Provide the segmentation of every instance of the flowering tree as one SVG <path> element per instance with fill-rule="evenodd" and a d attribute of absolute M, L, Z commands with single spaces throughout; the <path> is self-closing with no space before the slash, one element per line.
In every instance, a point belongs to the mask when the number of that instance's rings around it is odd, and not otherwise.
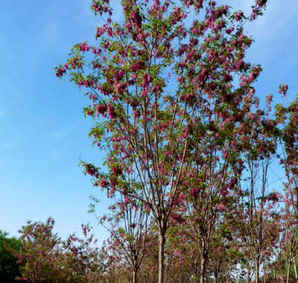
<path fill-rule="evenodd" d="M 75 45 L 67 62 L 56 68 L 56 74 L 59 78 L 67 72 L 73 82 L 87 90 L 91 104 L 84 109 L 85 114 L 94 118 L 98 122 L 90 132 L 99 148 L 106 148 L 107 156 L 105 162 L 106 170 L 101 170 L 93 164 L 85 163 L 86 172 L 94 177 L 96 183 L 110 194 L 121 193 L 127 206 L 135 200 L 140 201 L 149 209 L 158 228 L 159 242 L 159 283 L 164 281 L 165 246 L 170 217 L 180 217 L 174 213 L 189 195 L 201 195 L 201 201 L 192 202 L 192 212 L 199 213 L 199 238 L 202 255 L 201 260 L 200 282 L 204 282 L 208 253 L 208 242 L 212 237 L 215 225 L 223 211 L 231 206 L 231 194 L 236 190 L 238 177 L 243 169 L 243 153 L 254 149 L 255 157 L 267 148 L 265 144 L 258 148 L 253 140 L 258 139 L 258 134 L 274 135 L 275 124 L 262 118 L 264 111 L 253 112 L 253 106 L 259 107 L 253 85 L 262 67 L 245 62 L 245 53 L 253 40 L 243 33 L 243 24 L 260 16 L 267 1 L 257 0 L 249 17 L 241 11 L 232 12 L 227 5 L 218 6 L 215 1 L 199 0 L 162 1 L 158 0 L 121 0 L 125 20 L 123 24 L 112 19 L 113 10 L 108 0 L 92 0 L 92 8 L 105 22 L 97 28 L 96 35 L 97 43 L 93 46 L 85 42 Z M 249 136 L 253 128 L 257 134 L 252 140 Z M 258 132 L 262 120 L 264 125 Z M 208 220 L 212 224 L 208 229 Z"/>
<path fill-rule="evenodd" d="M 144 203 L 137 200 L 132 200 L 128 203 L 126 203 L 126 198 L 120 195 L 120 200 L 109 207 L 112 213 L 108 216 L 103 216 L 100 221 L 110 233 L 110 236 L 107 242 L 111 258 L 119 264 L 120 262 L 128 265 L 132 275 L 131 278 L 133 283 L 137 283 L 138 275 L 144 257 L 146 252 L 146 245 L 149 239 L 148 235 L 149 225 L 149 213 L 145 211 Z"/>
<path fill-rule="evenodd" d="M 84 282 L 94 282 L 101 279 L 105 268 L 104 264 L 105 260 L 102 253 L 94 246 L 96 242 L 90 234 L 91 228 L 87 225 L 82 225 L 82 229 L 84 237 L 82 240 L 73 234 L 69 236 L 67 240 L 63 241 L 58 235 L 53 233 L 54 220 L 49 217 L 45 223 L 39 222 L 29 223 L 22 228 L 20 238 L 22 245 L 19 252 L 15 251 L 11 253 L 22 263 L 20 268 L 21 274 L 20 280 L 27 282 L 73 282 L 77 283 Z"/>
<path fill-rule="evenodd" d="M 83 236 L 83 238 L 78 238 L 75 234 L 71 234 L 62 244 L 63 248 L 63 264 L 64 268 L 70 276 L 69 275 L 69 280 L 73 282 L 94 282 L 100 280 L 105 270 L 105 258 L 103 253 L 99 251 L 97 247 L 96 248 L 97 241 L 91 233 L 91 227 L 88 225 L 81 225 Z"/>
<path fill-rule="evenodd" d="M 61 279 L 62 272 L 59 263 L 61 239 L 52 231 L 54 223 L 53 218 L 48 218 L 46 223 L 33 222 L 35 223 L 28 222 L 20 231 L 21 235 L 20 239 L 22 244 L 19 253 L 15 253 L 18 259 L 18 262 L 22 263 L 21 272 L 21 280 L 33 282 L 42 282 L 48 280 L 57 280 Z"/>
<path fill-rule="evenodd" d="M 276 105 L 276 117 L 285 124 L 282 133 L 281 144 L 283 152 L 283 156 L 279 161 L 283 165 L 286 177 L 286 181 L 284 184 L 284 189 L 285 193 L 283 197 L 284 205 L 282 216 L 283 220 L 282 251 L 282 255 L 286 263 L 286 282 L 289 282 L 291 264 L 293 266 L 295 279 L 297 281 L 298 277 L 297 270 L 297 256 L 298 240 L 297 236 L 298 224 L 298 178 L 297 163 L 298 165 L 297 154 L 298 139 L 297 130 L 297 116 L 298 104 L 296 98 L 288 107 L 284 107 L 281 105 Z M 280 88 L 280 93 L 286 87 L 282 86 Z"/>

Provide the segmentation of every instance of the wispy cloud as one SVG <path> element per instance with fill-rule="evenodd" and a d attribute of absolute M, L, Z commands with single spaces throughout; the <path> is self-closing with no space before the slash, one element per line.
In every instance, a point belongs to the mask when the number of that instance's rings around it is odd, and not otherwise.
<path fill-rule="evenodd" d="M 282 31 L 286 29 L 288 30 L 294 28 L 294 25 L 287 25 L 291 22 L 293 24 L 297 21 L 297 17 L 298 7 L 296 4 L 297 0 L 288 0 L 286 6 L 283 1 L 268 1 L 267 7 L 264 12 L 263 16 L 258 18 L 255 22 L 249 25 L 248 31 L 252 33 L 256 36 L 262 35 L 261 40 L 266 40 L 273 37 L 278 37 Z M 237 8 L 244 10 L 244 12 L 248 13 L 251 11 L 251 7 L 255 2 L 255 0 L 246 0 L 248 1 L 240 0 L 231 0 L 231 6 Z"/>

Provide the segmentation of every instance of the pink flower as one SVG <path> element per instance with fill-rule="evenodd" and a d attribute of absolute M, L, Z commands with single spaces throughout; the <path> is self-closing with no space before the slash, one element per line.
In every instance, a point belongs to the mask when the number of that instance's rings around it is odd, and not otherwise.
<path fill-rule="evenodd" d="M 67 70 L 63 67 L 59 67 L 61 68 L 57 68 L 56 71 L 56 76 L 58 77 L 62 77 L 66 71 Z"/>
<path fill-rule="evenodd" d="M 234 31 L 234 27 L 229 27 L 231 28 L 226 29 L 226 33 L 229 34 L 230 34 Z"/>
<path fill-rule="evenodd" d="M 89 116 L 94 114 L 94 111 L 90 109 L 86 112 L 87 116 L 88 114 Z"/>
<path fill-rule="evenodd" d="M 200 188 L 193 188 L 192 190 L 191 188 L 190 195 L 193 197 L 197 197 L 198 194 L 200 190 Z"/>
<path fill-rule="evenodd" d="M 89 51 L 90 47 L 91 46 L 88 46 L 86 42 L 82 42 L 84 43 L 81 43 L 79 47 L 80 51 Z"/>
<path fill-rule="evenodd" d="M 114 107 L 109 104 L 108 103 L 107 107 L 109 118 L 112 119 L 116 118 L 117 115 L 115 111 Z"/>
<path fill-rule="evenodd" d="M 228 155 L 228 154 L 225 149 L 224 151 L 223 149 L 222 154 L 223 158 L 226 159 L 227 159 Z"/>
<path fill-rule="evenodd" d="M 242 19 L 244 15 L 242 11 L 239 11 L 235 13 L 234 16 L 236 21 L 240 21 Z"/>
<path fill-rule="evenodd" d="M 95 168 L 90 164 L 87 164 L 85 167 L 87 174 L 92 175 L 90 176 L 94 176 L 96 172 Z"/>
<path fill-rule="evenodd" d="M 97 27 L 96 38 L 97 38 L 104 34 L 105 30 L 105 28 L 103 27 L 99 27 L 98 29 Z"/>
<path fill-rule="evenodd" d="M 272 101 L 273 96 L 274 95 L 270 94 L 266 97 L 266 103 L 267 107 L 269 107 Z"/>
<path fill-rule="evenodd" d="M 105 180 L 101 179 L 99 183 L 102 188 L 108 187 L 107 186 L 108 184 Z"/>
<path fill-rule="evenodd" d="M 166 151 L 164 154 L 165 159 L 166 158 L 170 155 L 170 151 Z"/>
<path fill-rule="evenodd" d="M 114 75 L 115 80 L 119 81 L 123 78 L 124 74 L 124 71 L 122 70 L 118 70 L 120 71 L 116 72 L 115 77 Z"/>
<path fill-rule="evenodd" d="M 133 64 L 132 64 L 131 68 L 130 68 L 132 72 L 135 72 L 144 68 L 145 67 L 144 62 L 140 61 L 138 62 L 137 62 Z"/>
<path fill-rule="evenodd" d="M 174 214 L 171 214 L 172 219 L 179 223 L 180 224 L 181 224 L 185 223 L 185 219 L 180 215 L 176 214 L 172 213 Z"/>
<path fill-rule="evenodd" d="M 160 89 L 158 85 L 154 85 L 152 88 L 152 92 L 157 93 L 159 90 Z"/>
<path fill-rule="evenodd" d="M 285 96 L 287 92 L 288 88 L 288 85 L 284 84 L 282 85 L 280 85 L 279 88 L 279 93 L 284 95 Z"/>
<path fill-rule="evenodd" d="M 235 65 L 235 69 L 238 70 L 240 70 L 244 63 L 243 60 L 239 60 Z"/>
<path fill-rule="evenodd" d="M 137 36 L 138 40 L 141 41 L 143 40 L 143 36 L 140 32 Z"/>
<path fill-rule="evenodd" d="M 116 167 L 112 167 L 112 171 L 115 176 L 117 176 L 121 174 L 122 172 L 121 168 Z"/>
<path fill-rule="evenodd" d="M 104 48 L 107 49 L 108 48 L 110 44 L 109 41 L 106 41 L 104 44 Z"/>
<path fill-rule="evenodd" d="M 97 114 L 101 114 L 104 115 L 107 110 L 107 106 L 104 104 L 97 104 L 96 107 Z"/>
<path fill-rule="evenodd" d="M 138 110 L 134 110 L 133 112 L 133 116 L 136 118 L 140 117 L 140 111 Z"/>
<path fill-rule="evenodd" d="M 150 83 L 152 82 L 152 76 L 149 74 L 147 74 L 147 82 Z"/>
<path fill-rule="evenodd" d="M 225 209 L 225 206 L 221 203 L 216 205 L 216 209 L 221 212 Z"/>
<path fill-rule="evenodd" d="M 148 94 L 148 88 L 147 88 L 143 90 L 142 89 L 141 95 L 142 97 L 146 97 Z"/>

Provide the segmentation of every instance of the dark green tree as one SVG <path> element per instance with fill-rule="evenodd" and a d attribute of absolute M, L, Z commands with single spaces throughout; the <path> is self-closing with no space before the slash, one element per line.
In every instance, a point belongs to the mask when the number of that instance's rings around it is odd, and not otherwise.
<path fill-rule="evenodd" d="M 19 265 L 16 258 L 13 256 L 12 251 L 16 251 L 20 249 L 21 247 L 21 241 L 18 239 L 14 237 L 8 237 L 8 233 L 4 232 L 0 230 L 0 282 L 6 282 L 4 283 L 15 282 L 16 277 L 20 276 L 19 267 Z"/>

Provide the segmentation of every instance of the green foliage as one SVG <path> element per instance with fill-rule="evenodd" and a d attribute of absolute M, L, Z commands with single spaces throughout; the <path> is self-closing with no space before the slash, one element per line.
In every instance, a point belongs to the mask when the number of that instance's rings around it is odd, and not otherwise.
<path fill-rule="evenodd" d="M 8 237 L 7 233 L 0 230 L 0 282 L 6 282 L 4 283 L 15 282 L 16 277 L 20 276 L 19 268 L 19 264 L 17 263 L 17 259 L 13 256 L 12 252 L 15 251 L 19 250 L 21 246 L 21 241 L 18 239 L 14 237 Z"/>

